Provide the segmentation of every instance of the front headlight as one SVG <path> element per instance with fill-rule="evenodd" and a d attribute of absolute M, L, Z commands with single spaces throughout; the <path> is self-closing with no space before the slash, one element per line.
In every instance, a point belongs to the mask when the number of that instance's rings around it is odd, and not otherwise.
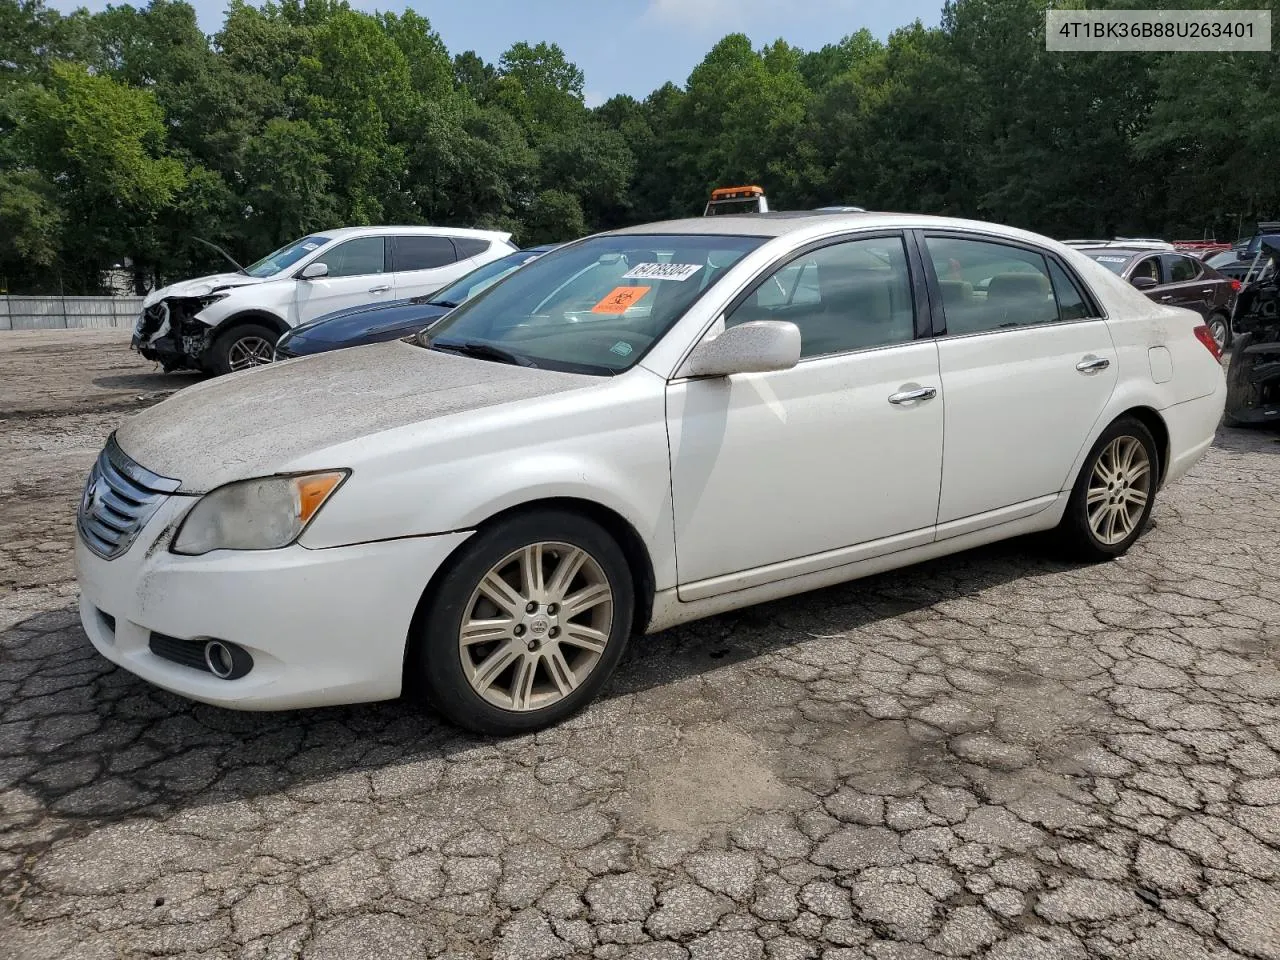
<path fill-rule="evenodd" d="M 302 475 L 268 477 L 231 483 L 212 491 L 201 498 L 186 516 L 171 546 L 173 552 L 186 555 L 201 555 L 217 549 L 260 550 L 286 547 L 297 539 L 330 496 L 349 475 L 350 471 L 338 470 Z"/>

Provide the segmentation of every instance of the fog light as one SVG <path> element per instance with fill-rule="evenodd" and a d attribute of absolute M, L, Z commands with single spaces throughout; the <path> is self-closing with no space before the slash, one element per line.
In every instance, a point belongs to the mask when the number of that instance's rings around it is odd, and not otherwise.
<path fill-rule="evenodd" d="M 206 666 L 213 675 L 223 680 L 232 680 L 244 676 L 252 669 L 253 661 L 248 652 L 233 644 L 218 640 L 209 640 L 204 647 L 204 658 Z"/>

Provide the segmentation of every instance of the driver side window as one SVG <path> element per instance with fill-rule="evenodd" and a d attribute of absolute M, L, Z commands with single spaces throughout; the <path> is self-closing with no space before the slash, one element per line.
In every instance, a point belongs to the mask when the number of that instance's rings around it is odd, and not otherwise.
<path fill-rule="evenodd" d="M 746 299 L 725 316 L 726 327 L 761 319 L 793 322 L 801 332 L 801 358 L 830 355 L 908 342 L 914 339 L 914 309 L 907 258 L 901 235 L 842 241 L 810 251 L 785 264 L 759 282 Z"/>
<path fill-rule="evenodd" d="M 328 278 L 337 278 L 379 274 L 385 272 L 385 237 L 364 237 L 350 240 L 340 244 L 331 251 L 319 258 L 317 262 L 325 262 L 329 268 Z"/>
<path fill-rule="evenodd" d="M 1159 284 L 1163 282 L 1159 265 L 1159 257 L 1147 257 L 1139 262 L 1133 269 L 1130 279 L 1135 279 L 1141 277 L 1145 277 L 1150 279 Z"/>

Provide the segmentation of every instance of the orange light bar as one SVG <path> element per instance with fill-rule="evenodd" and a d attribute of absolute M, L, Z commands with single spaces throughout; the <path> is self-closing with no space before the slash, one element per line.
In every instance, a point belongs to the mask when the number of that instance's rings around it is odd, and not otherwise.
<path fill-rule="evenodd" d="M 747 186 L 727 187 L 713 189 L 711 195 L 711 200 L 726 199 L 731 199 L 740 197 L 763 196 L 765 192 L 762 187 L 754 185 Z"/>

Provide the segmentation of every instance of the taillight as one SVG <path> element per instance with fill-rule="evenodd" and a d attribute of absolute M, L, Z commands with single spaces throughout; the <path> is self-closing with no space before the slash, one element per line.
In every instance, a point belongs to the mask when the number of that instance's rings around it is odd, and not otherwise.
<path fill-rule="evenodd" d="M 1198 340 L 1208 349 L 1216 361 L 1221 359 L 1221 350 L 1210 329 L 1207 325 L 1200 325 L 1194 328 L 1193 332 Z"/>
<path fill-rule="evenodd" d="M 1231 279 L 1231 284 L 1233 291 L 1237 292 L 1241 289 L 1242 285 L 1241 281 L 1238 279 Z"/>

